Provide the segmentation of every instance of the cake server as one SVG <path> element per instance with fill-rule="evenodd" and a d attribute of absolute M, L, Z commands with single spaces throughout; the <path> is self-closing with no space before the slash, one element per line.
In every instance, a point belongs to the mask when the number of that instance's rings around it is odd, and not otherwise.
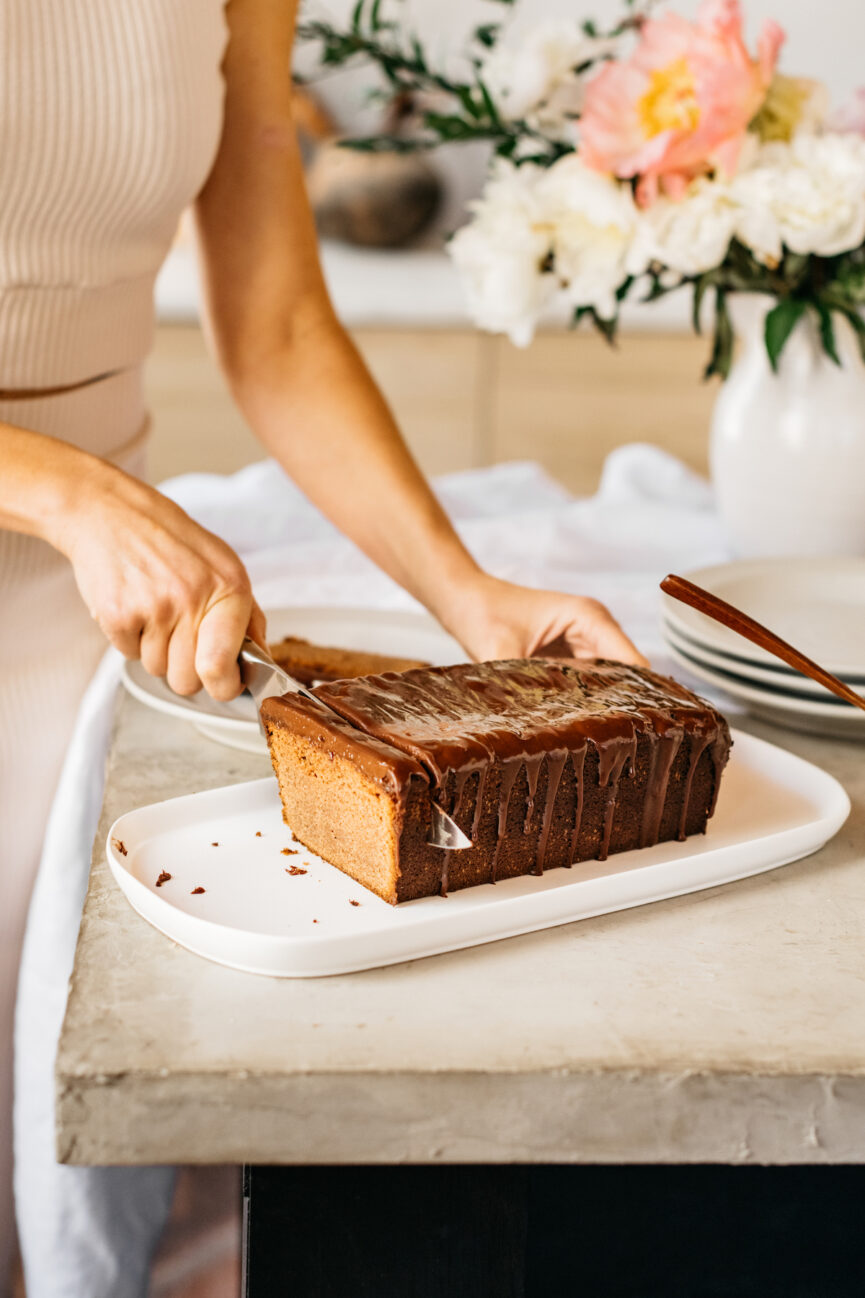
<path fill-rule="evenodd" d="M 275 663 L 267 651 L 247 637 L 243 642 L 239 656 L 240 673 L 243 684 L 252 696 L 256 706 L 260 728 L 264 734 L 264 727 L 260 717 L 260 708 L 266 698 L 295 692 L 340 717 L 344 724 L 350 724 L 313 692 Z M 461 850 L 472 846 L 471 839 L 459 828 L 454 819 L 433 802 L 430 836 L 427 841 L 429 845 L 448 850 Z"/>

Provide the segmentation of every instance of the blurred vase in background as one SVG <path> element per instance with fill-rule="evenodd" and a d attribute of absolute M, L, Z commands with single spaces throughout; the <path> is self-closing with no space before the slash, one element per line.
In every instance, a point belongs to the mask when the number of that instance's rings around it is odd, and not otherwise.
<path fill-rule="evenodd" d="M 734 551 L 742 557 L 773 556 L 865 555 L 865 367 L 851 324 L 839 315 L 834 322 L 839 365 L 829 357 L 821 344 L 816 320 L 810 312 L 804 313 L 794 329 L 773 373 L 764 341 L 765 318 L 776 302 L 771 296 L 733 293 L 727 300 L 739 347 L 730 375 L 720 389 L 714 409 L 711 433 L 711 469 L 719 508 Z"/>

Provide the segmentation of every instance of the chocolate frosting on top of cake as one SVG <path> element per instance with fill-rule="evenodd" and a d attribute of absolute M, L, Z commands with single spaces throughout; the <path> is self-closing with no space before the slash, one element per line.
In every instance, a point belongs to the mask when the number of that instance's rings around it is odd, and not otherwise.
<path fill-rule="evenodd" d="M 304 696 L 291 693 L 264 699 L 261 710 L 262 718 L 274 726 L 284 725 L 290 716 L 292 729 L 310 739 L 320 748 L 351 760 L 370 778 L 395 794 L 400 793 L 412 776 L 430 781 L 425 768 L 409 754 L 367 733 Z"/>
<path fill-rule="evenodd" d="M 624 664 L 595 660 L 578 665 L 563 660 L 526 659 L 414 670 L 322 684 L 314 692 L 351 724 L 417 758 L 440 785 L 449 771 L 476 767 L 480 762 L 521 760 L 560 749 L 572 751 L 591 741 L 601 751 L 632 740 L 636 732 L 666 733 L 671 729 L 699 732 L 711 740 L 724 722 L 709 706 L 674 681 Z"/>
<path fill-rule="evenodd" d="M 531 818 L 542 762 L 546 759 L 549 773 L 538 856 L 538 872 L 542 872 L 558 787 L 567 760 L 573 763 L 578 792 L 573 833 L 574 848 L 580 831 L 586 749 L 590 743 L 598 754 L 598 781 L 607 791 L 605 826 L 599 855 L 603 860 L 608 850 L 620 780 L 635 770 L 638 736 L 645 735 L 650 743 L 650 768 L 641 831 L 641 845 L 657 843 L 671 769 L 686 735 L 690 753 L 678 836 L 684 837 L 690 790 L 701 757 L 708 751 L 715 770 L 715 798 L 730 748 L 729 730 L 723 716 L 676 682 L 646 670 L 599 659 L 578 664 L 550 659 L 525 659 L 422 669 L 322 684 L 314 692 L 346 720 L 381 741 L 415 758 L 428 773 L 441 800 L 449 772 L 456 773 L 450 813 L 459 817 L 468 777 L 479 772 L 471 837 L 475 836 L 482 810 L 488 769 L 495 761 L 502 765 L 499 813 L 499 840 L 505 831 L 511 794 L 522 766 L 526 768 L 529 798 L 526 822 Z M 441 887 L 446 891 L 446 852 Z"/>

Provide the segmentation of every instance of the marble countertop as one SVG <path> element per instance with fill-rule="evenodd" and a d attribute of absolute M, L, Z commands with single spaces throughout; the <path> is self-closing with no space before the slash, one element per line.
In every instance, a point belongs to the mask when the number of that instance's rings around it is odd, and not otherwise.
<path fill-rule="evenodd" d="M 749 722 L 746 727 L 811 759 L 842 779 L 854 802 L 851 818 L 833 842 L 816 855 L 780 870 L 715 889 L 482 947 L 360 974 L 313 980 L 275 980 L 222 969 L 175 946 L 132 912 L 110 875 L 101 849 L 109 823 L 121 812 L 165 797 L 258 777 L 270 769 L 266 758 L 222 748 L 183 723 L 150 711 L 120 692 L 103 809 L 57 1066 L 59 1157 L 75 1163 L 245 1162 L 260 1163 L 559 1162 L 853 1163 L 865 1161 L 865 762 L 859 745 L 811 738 Z"/>

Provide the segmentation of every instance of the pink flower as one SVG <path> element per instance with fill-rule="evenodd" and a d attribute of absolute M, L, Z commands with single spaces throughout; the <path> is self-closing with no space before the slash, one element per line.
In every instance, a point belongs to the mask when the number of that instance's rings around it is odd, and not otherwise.
<path fill-rule="evenodd" d="M 691 178 L 714 167 L 732 175 L 747 128 L 765 97 L 785 34 L 777 23 L 767 21 L 760 36 L 757 59 L 751 59 L 743 40 L 739 0 L 703 0 L 694 24 L 672 12 L 644 23 L 637 49 L 629 60 L 609 63 L 588 86 L 580 125 L 581 157 L 588 166 L 624 178 L 638 177 L 637 198 L 643 207 L 653 202 L 661 187 L 672 197 L 681 196 Z"/>

